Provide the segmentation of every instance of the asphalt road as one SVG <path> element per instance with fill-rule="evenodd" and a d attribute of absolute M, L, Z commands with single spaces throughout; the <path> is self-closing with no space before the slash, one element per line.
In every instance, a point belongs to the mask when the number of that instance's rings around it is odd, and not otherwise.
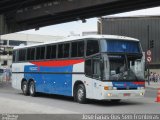
<path fill-rule="evenodd" d="M 56 95 L 52 95 L 40 94 L 36 97 L 24 96 L 21 91 L 16 90 L 12 88 L 11 88 L 10 84 L 6 85 L 0 85 L 0 113 L 5 114 L 3 113 L 26 114 L 95 114 L 100 113 L 98 114 L 116 113 L 120 113 L 122 114 L 127 113 L 127 114 L 131 113 L 135 113 L 139 114 L 144 113 L 160 113 L 160 103 L 156 103 L 155 101 L 157 93 L 157 89 L 146 89 L 146 93 L 144 98 L 138 99 L 136 99 L 124 100 L 119 103 L 112 103 L 108 101 L 101 101 L 89 100 L 87 104 L 80 104 L 73 101 L 73 98 L 69 97 L 60 96 Z M 81 117 L 79 116 L 70 117 L 73 115 L 69 115 L 69 120 L 70 118 Z M 61 119 L 66 119 L 66 117 L 61 116 Z M 44 117 L 39 117 L 42 118 Z"/>

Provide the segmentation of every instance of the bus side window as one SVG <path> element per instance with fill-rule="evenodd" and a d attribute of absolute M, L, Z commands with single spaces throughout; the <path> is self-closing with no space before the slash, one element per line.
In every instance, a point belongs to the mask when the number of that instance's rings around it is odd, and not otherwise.
<path fill-rule="evenodd" d="M 86 60 L 85 63 L 85 72 L 86 76 L 88 76 L 94 78 L 100 79 L 101 74 L 100 69 L 100 56 L 95 56 L 91 58 Z"/>
<path fill-rule="evenodd" d="M 69 52 L 70 48 L 70 44 L 68 43 L 67 43 L 63 45 L 63 58 L 68 58 L 69 56 L 70 50 Z"/>
<path fill-rule="evenodd" d="M 99 56 L 97 56 L 92 59 L 92 63 L 93 77 L 96 78 L 100 78 L 100 74 L 101 76 L 100 71 L 100 60 Z"/>
<path fill-rule="evenodd" d="M 44 59 L 45 55 L 45 46 L 40 46 L 42 47 L 37 47 L 36 50 L 36 60 Z"/>
<path fill-rule="evenodd" d="M 58 47 L 58 58 L 68 58 L 69 56 L 70 50 L 69 52 L 70 48 L 70 44 L 68 43 L 64 44 L 59 44 Z"/>
<path fill-rule="evenodd" d="M 91 76 L 92 78 L 92 61 L 93 60 L 89 59 L 85 61 L 85 72 L 86 76 Z"/>
<path fill-rule="evenodd" d="M 84 55 L 84 41 L 80 41 L 78 42 L 73 42 L 72 44 L 71 57 L 83 57 Z"/>
<path fill-rule="evenodd" d="M 86 54 L 88 56 L 95 54 L 99 52 L 99 44 L 97 40 L 88 40 L 87 43 L 87 48 L 86 51 L 87 49 Z"/>
<path fill-rule="evenodd" d="M 13 51 L 13 61 L 14 63 L 18 61 L 16 61 L 18 51 L 16 50 L 17 51 Z"/>
<path fill-rule="evenodd" d="M 56 50 L 57 46 L 55 45 L 51 45 L 47 46 L 46 59 L 52 59 L 56 58 L 56 52 L 57 54 Z"/>
<path fill-rule="evenodd" d="M 18 61 L 25 61 L 26 59 L 26 49 L 20 49 L 19 52 Z"/>
<path fill-rule="evenodd" d="M 78 57 L 83 57 L 84 55 L 84 41 L 80 41 L 82 42 L 78 42 Z"/>
<path fill-rule="evenodd" d="M 35 58 L 35 48 L 28 48 L 27 51 L 27 60 L 34 60 Z"/>

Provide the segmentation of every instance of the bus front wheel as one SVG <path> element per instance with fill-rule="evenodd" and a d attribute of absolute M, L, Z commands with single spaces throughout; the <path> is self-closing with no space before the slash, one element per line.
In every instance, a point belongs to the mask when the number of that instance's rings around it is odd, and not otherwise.
<path fill-rule="evenodd" d="M 29 85 L 29 90 L 30 96 L 34 96 L 32 97 L 36 96 L 35 85 L 34 81 L 31 81 Z"/>
<path fill-rule="evenodd" d="M 22 91 L 24 95 L 28 95 L 28 86 L 27 81 L 23 81 L 22 84 Z"/>
<path fill-rule="evenodd" d="M 85 86 L 83 84 L 79 84 L 76 91 L 76 98 L 77 102 L 81 103 L 85 103 L 86 101 L 86 93 Z"/>

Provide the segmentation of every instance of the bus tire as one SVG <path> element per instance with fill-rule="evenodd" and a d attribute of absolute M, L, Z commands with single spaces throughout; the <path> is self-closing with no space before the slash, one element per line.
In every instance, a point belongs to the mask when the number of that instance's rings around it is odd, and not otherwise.
<path fill-rule="evenodd" d="M 35 97 L 36 96 L 35 83 L 36 82 L 32 81 L 29 83 L 29 92 L 30 96 Z"/>
<path fill-rule="evenodd" d="M 77 87 L 76 92 L 75 96 L 76 94 L 76 101 L 79 103 L 84 103 L 82 104 L 86 103 L 86 93 L 85 86 L 83 84 L 79 84 Z"/>
<path fill-rule="evenodd" d="M 29 92 L 28 90 L 28 86 L 27 81 L 23 81 L 22 84 L 22 90 L 23 94 L 27 96 Z"/>

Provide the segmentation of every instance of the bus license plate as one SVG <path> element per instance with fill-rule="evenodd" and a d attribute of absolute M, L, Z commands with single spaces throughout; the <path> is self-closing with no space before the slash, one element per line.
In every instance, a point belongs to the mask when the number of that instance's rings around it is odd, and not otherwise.
<path fill-rule="evenodd" d="M 124 93 L 124 96 L 130 96 L 130 93 Z"/>

